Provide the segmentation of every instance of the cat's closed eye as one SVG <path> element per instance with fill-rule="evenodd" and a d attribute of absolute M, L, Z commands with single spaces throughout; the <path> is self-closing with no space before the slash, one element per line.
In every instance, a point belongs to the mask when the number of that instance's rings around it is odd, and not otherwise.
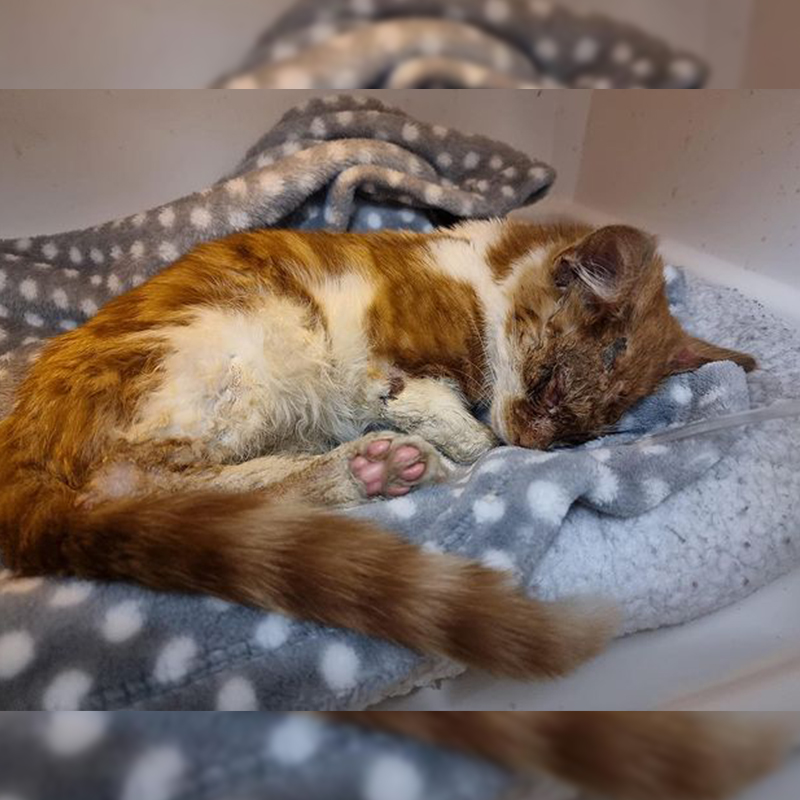
<path fill-rule="evenodd" d="M 618 339 L 604 350 L 603 355 L 603 361 L 606 371 L 611 371 L 616 364 L 619 358 L 628 348 L 628 339 L 624 337 Z"/>

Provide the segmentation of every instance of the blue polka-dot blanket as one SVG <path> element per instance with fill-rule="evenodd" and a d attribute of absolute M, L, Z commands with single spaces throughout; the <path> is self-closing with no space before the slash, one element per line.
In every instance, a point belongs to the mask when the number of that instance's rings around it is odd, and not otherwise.
<path fill-rule="evenodd" d="M 597 14 L 578 14 L 567 5 L 543 0 L 325 0 L 300 0 L 264 34 L 240 66 L 217 82 L 216 86 L 228 88 L 323 89 L 390 88 L 625 88 L 632 87 L 686 89 L 703 87 L 708 77 L 708 67 L 694 55 L 673 50 L 668 44 L 627 23 Z"/>
<path fill-rule="evenodd" d="M 516 783 L 506 774 L 485 763 L 394 736 L 360 730 L 312 716 L 272 713 L 250 714 L 62 712 L 46 714 L 9 713 L 0 717 L 0 797 L 4 800 L 253 800 L 264 798 L 271 800 L 510 800 L 518 796 Z M 545 783 L 533 780 L 524 795 L 527 799 L 573 800 L 577 793 L 565 785 L 558 794 L 536 792 Z"/>
<path fill-rule="evenodd" d="M 549 597 L 588 592 L 614 597 L 623 608 L 627 632 L 683 622 L 738 600 L 797 565 L 800 557 L 800 424 L 779 421 L 667 444 L 635 443 L 645 432 L 800 397 L 800 336 L 740 295 L 669 269 L 667 276 L 674 311 L 695 334 L 757 355 L 763 369 L 748 377 L 732 363 L 715 364 L 670 381 L 624 419 L 617 434 L 579 449 L 546 454 L 510 448 L 495 450 L 452 484 L 350 512 L 375 519 L 426 548 L 456 551 L 512 573 L 529 591 Z M 22 346 L 0 363 L 0 388 L 12 386 L 39 345 L 26 339 L 51 335 L 90 316 L 107 297 L 137 283 L 201 240 L 249 226 L 276 224 L 364 229 L 392 226 L 426 227 L 460 216 L 502 213 L 541 194 L 553 177 L 550 169 L 498 143 L 418 123 L 373 101 L 341 98 L 315 102 L 290 114 L 252 150 L 236 172 L 204 193 L 84 232 L 0 242 L 0 323 L 10 343 Z M 18 580 L 0 573 L 0 709 L 357 709 L 460 672 L 459 665 L 425 658 L 386 642 L 205 598 L 157 594 L 138 587 L 67 580 Z"/>

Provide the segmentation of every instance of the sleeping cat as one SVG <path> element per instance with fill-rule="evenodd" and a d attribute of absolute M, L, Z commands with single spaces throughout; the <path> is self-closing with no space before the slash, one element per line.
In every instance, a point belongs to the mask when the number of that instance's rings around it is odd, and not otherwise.
<path fill-rule="evenodd" d="M 600 603 L 539 603 L 509 584 L 506 575 L 454 556 L 426 553 L 369 523 L 327 510 L 405 494 L 416 487 L 446 480 L 453 462 L 472 462 L 499 443 L 542 449 L 600 435 L 668 376 L 725 358 L 752 370 L 753 358 L 691 338 L 670 315 L 656 243 L 649 235 L 628 227 L 589 228 L 575 223 L 531 224 L 496 221 L 471 223 L 433 234 L 387 233 L 360 235 L 266 230 L 240 234 L 200 246 L 150 281 L 109 303 L 83 327 L 51 341 L 17 392 L 13 413 L 0 423 L 0 546 L 5 564 L 22 575 L 52 574 L 135 581 L 157 590 L 198 592 L 363 632 L 503 674 L 522 678 L 562 674 L 596 653 L 612 633 L 615 615 Z M 483 425 L 470 411 L 487 408 L 492 425 Z"/>

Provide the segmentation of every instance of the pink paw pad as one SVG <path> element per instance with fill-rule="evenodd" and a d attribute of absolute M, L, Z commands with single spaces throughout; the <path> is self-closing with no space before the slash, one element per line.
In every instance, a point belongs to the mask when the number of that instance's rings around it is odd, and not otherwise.
<path fill-rule="evenodd" d="M 425 475 L 428 468 L 422 452 L 416 446 L 404 445 L 392 451 L 392 443 L 389 439 L 371 442 L 363 452 L 350 461 L 351 474 L 363 484 L 366 495 L 370 497 L 384 496 L 389 497 L 398 497 L 406 495 Z"/>

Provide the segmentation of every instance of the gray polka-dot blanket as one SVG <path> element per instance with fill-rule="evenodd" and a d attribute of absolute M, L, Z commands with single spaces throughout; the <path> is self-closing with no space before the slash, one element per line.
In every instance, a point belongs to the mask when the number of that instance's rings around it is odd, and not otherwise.
<path fill-rule="evenodd" d="M 532 592 L 549 597 L 588 592 L 615 597 L 623 607 L 627 632 L 683 622 L 738 600 L 794 567 L 800 559 L 800 424 L 790 419 L 665 443 L 638 441 L 644 433 L 800 397 L 800 336 L 734 291 L 715 287 L 670 268 L 667 275 L 674 311 L 695 334 L 756 354 L 763 368 L 749 378 L 732 363 L 715 364 L 670 381 L 622 420 L 617 434 L 578 449 L 541 453 L 509 448 L 494 451 L 451 484 L 350 512 L 371 517 L 426 548 L 456 551 L 510 572 Z M 112 295 L 138 283 L 199 241 L 252 225 L 328 226 L 360 230 L 401 225 L 424 229 L 459 216 L 498 214 L 540 195 L 553 179 L 551 170 L 498 143 L 424 125 L 372 101 L 339 98 L 292 112 L 250 152 L 238 170 L 205 192 L 89 231 L 0 242 L 0 298 L 5 346 L 22 346 L 5 357 L 0 386 L 11 386 L 40 343 L 26 342 L 76 325 Z M 205 598 L 158 594 L 138 587 L 67 580 L 20 580 L 0 574 L 0 709 L 357 709 L 461 671 L 458 665 L 428 659 L 386 642 Z"/>
<path fill-rule="evenodd" d="M 480 800 L 507 800 L 524 795 L 510 776 L 486 763 L 389 735 L 358 730 L 343 724 L 303 715 L 272 713 L 250 714 L 133 713 L 61 712 L 46 714 L 9 713 L 0 717 L 0 796 L 5 800 L 232 800 Z M 534 779 L 525 788 L 525 798 L 545 800 L 574 800 L 576 791 Z"/>
<path fill-rule="evenodd" d="M 694 55 L 676 51 L 664 42 L 631 25 L 599 14 L 580 14 L 546 0 L 325 0 L 302 0 L 267 30 L 240 66 L 215 83 L 223 88 L 334 89 L 377 88 L 502 88 L 572 87 L 579 88 L 701 88 L 706 82 L 709 68 Z"/>

